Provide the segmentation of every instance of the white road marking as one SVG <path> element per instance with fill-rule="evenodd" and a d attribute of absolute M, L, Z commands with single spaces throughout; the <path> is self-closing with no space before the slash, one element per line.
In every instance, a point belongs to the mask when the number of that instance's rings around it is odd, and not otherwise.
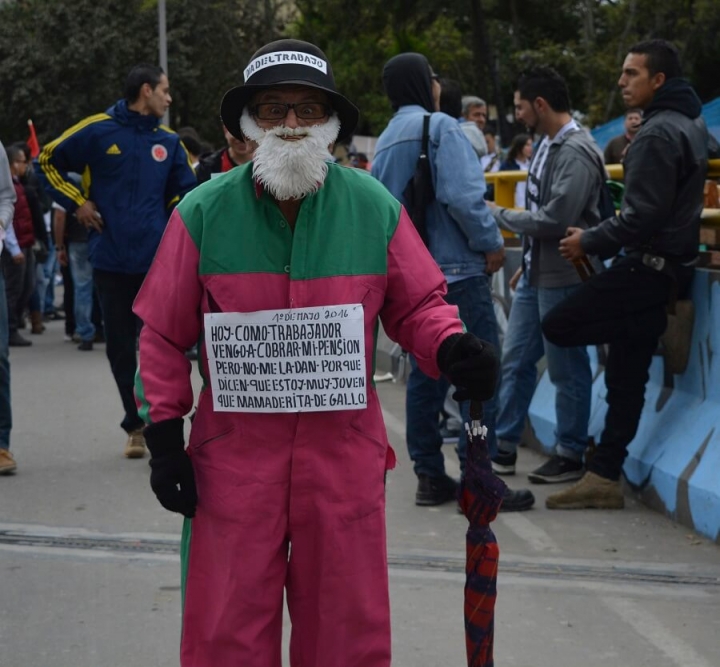
<path fill-rule="evenodd" d="M 617 597 L 612 598 L 603 596 L 602 600 L 604 604 L 616 613 L 633 629 L 669 658 L 679 667 L 712 667 L 711 663 L 699 654 L 691 645 L 674 635 L 654 616 L 646 611 L 647 605 L 638 605 L 629 600 Z"/>
<path fill-rule="evenodd" d="M 546 531 L 536 525 L 529 519 L 523 515 L 518 513 L 499 513 L 497 521 L 514 533 L 518 537 L 530 546 L 535 551 L 549 553 L 560 554 L 562 550 Z"/>

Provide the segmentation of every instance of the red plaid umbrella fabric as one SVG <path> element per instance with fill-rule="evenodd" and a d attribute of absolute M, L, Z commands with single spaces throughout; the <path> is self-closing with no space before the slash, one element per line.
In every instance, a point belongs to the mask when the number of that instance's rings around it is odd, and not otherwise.
<path fill-rule="evenodd" d="M 460 490 L 460 506 L 469 523 L 466 538 L 466 578 L 464 604 L 465 630 L 468 667 L 493 667 L 494 613 L 499 552 L 498 544 L 489 524 L 496 516 L 502 501 L 505 485 L 498 477 L 493 474 L 486 440 L 487 428 L 482 425 L 482 404 L 472 402 L 470 408 L 471 420 L 466 426 L 468 437 L 466 469 Z"/>

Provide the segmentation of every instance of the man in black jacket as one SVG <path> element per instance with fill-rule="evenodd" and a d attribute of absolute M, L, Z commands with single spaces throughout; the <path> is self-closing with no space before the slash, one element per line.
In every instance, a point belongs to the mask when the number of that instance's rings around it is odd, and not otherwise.
<path fill-rule="evenodd" d="M 644 109 L 643 126 L 630 146 L 625 157 L 625 197 L 619 214 L 586 231 L 571 227 L 559 246 L 562 255 L 573 262 L 588 254 L 608 258 L 624 251 L 609 270 L 591 277 L 579 290 L 548 313 L 543 322 L 543 332 L 549 341 L 561 346 L 610 344 L 605 373 L 608 410 L 597 453 L 587 466 L 587 473 L 573 486 L 546 499 L 548 509 L 602 508 L 621 509 L 624 503 L 619 480 L 628 446 L 635 436 L 644 402 L 644 394 L 652 356 L 667 325 L 667 307 L 688 293 L 698 252 L 700 219 L 708 155 L 708 132 L 701 115 L 701 102 L 688 82 L 682 78 L 677 49 L 661 39 L 633 45 L 626 57 L 619 82 L 625 105 Z"/>

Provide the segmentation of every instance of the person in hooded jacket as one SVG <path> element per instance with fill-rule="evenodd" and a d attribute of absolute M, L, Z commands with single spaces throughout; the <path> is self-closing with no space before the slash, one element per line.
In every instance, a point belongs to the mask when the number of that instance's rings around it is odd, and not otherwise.
<path fill-rule="evenodd" d="M 625 159 L 625 193 L 620 213 L 587 230 L 571 226 L 560 244 L 560 253 L 571 262 L 593 254 L 605 259 L 622 253 L 608 270 L 595 275 L 545 316 L 542 327 L 546 339 L 561 347 L 610 344 L 605 371 L 608 409 L 599 445 L 582 478 L 570 488 L 547 498 L 546 505 L 552 509 L 598 508 L 619 509 L 625 505 L 619 479 L 628 446 L 635 436 L 641 415 L 652 356 L 667 325 L 667 309 L 688 293 L 698 255 L 699 233 L 708 156 L 708 131 L 701 115 L 701 101 L 682 75 L 677 49 L 665 40 L 650 40 L 630 47 L 618 83 L 626 106 L 644 109 L 643 125 L 628 149 Z"/>
<path fill-rule="evenodd" d="M 121 426 L 128 435 L 124 452 L 126 458 L 142 458 L 145 454 L 142 420 L 138 414 L 133 391 L 136 368 L 136 339 L 140 323 L 132 311 L 132 305 L 152 261 L 174 206 L 197 182 L 188 154 L 177 134 L 159 123 L 172 101 L 167 77 L 161 67 L 141 63 L 131 70 L 126 81 L 124 97 L 105 112 L 84 119 L 46 146 L 39 157 L 46 188 L 53 199 L 88 229 L 88 252 L 93 271 L 93 280 L 99 295 L 105 327 L 106 351 L 125 411 Z M 83 185 L 78 189 L 68 172 L 83 174 Z"/>
<path fill-rule="evenodd" d="M 468 331 L 498 346 L 498 328 L 490 291 L 490 277 L 502 267 L 505 253 L 502 235 L 484 199 L 486 188 L 483 174 L 471 145 L 455 118 L 439 111 L 441 87 L 426 58 L 418 53 L 403 53 L 389 60 L 383 69 L 383 83 L 395 113 L 389 124 L 379 137 L 371 171 L 401 203 L 407 204 L 403 193 L 414 173 L 421 150 L 424 117 L 429 115 L 429 158 L 434 196 L 426 211 L 428 249 L 443 273 L 448 284 L 447 303 L 458 306 L 460 315 Z M 445 471 L 439 419 L 448 387 L 447 379 L 436 380 L 425 374 L 411 355 L 412 369 L 408 380 L 406 410 L 407 445 L 418 480 L 415 502 L 419 505 L 437 505 L 456 499 L 457 483 Z M 503 501 L 504 511 L 527 509 L 535 502 L 528 490 L 508 491 Z M 496 403 L 494 398 L 484 403 L 484 421 L 489 431 L 488 443 L 492 455 L 496 450 L 494 430 Z M 457 448 L 461 466 L 464 471 L 467 435 L 461 430 Z M 463 417 L 467 422 L 469 406 L 466 401 L 462 406 Z"/>

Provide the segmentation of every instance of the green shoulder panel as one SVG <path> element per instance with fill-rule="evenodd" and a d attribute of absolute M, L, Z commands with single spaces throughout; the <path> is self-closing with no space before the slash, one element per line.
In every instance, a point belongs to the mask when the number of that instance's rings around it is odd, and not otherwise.
<path fill-rule="evenodd" d="M 379 182 L 365 172 L 330 164 L 327 178 L 320 190 L 303 201 L 293 233 L 274 201 L 266 192 L 257 197 L 250 164 L 239 167 L 200 186 L 187 195 L 177 207 L 189 233 L 200 251 L 200 274 L 235 273 L 285 273 L 287 265 L 291 266 L 291 277 L 296 280 L 342 275 L 382 274 L 386 273 L 387 247 L 399 221 L 400 205 Z"/>

